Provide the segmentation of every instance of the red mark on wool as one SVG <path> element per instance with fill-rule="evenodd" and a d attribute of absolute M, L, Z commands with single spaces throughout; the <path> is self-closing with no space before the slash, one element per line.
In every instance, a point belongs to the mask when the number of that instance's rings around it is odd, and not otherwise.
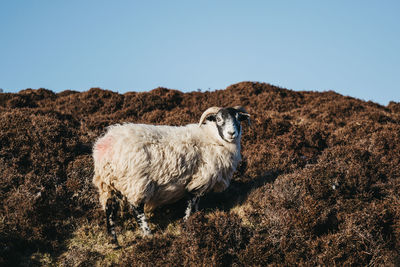
<path fill-rule="evenodd" d="M 110 137 L 104 137 L 95 144 L 94 151 L 94 158 L 97 160 L 101 160 L 104 156 L 110 152 L 113 144 L 113 139 Z"/>

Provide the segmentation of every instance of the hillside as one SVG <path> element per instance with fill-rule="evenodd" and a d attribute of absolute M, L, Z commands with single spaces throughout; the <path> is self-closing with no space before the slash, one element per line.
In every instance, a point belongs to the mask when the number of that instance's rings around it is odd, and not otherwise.
<path fill-rule="evenodd" d="M 400 103 L 391 102 L 387 107 L 343 96 L 333 92 L 296 92 L 261 83 L 243 82 L 215 92 L 200 92 L 184 93 L 159 87 L 149 92 L 120 94 L 96 88 L 82 93 L 66 91 L 57 94 L 45 89 L 22 91 L 16 94 L 0 93 L 0 259 L 0 265 L 42 265 L 57 264 L 69 266 L 120 265 L 209 265 L 263 266 L 267 264 L 290 265 L 400 265 Z M 183 201 L 161 208 L 150 214 L 150 222 L 155 234 L 153 238 L 142 238 L 131 215 L 124 212 L 118 231 L 122 249 L 114 251 L 106 234 L 104 216 L 99 206 L 97 192 L 92 186 L 93 164 L 91 157 L 91 146 L 109 124 L 128 122 L 181 125 L 198 121 L 203 111 L 210 106 L 229 106 L 244 105 L 251 115 L 252 125 L 243 124 L 242 151 L 243 161 L 228 191 L 207 195 L 200 203 L 201 211 L 192 216 L 186 224 L 182 221 L 185 205 Z"/>

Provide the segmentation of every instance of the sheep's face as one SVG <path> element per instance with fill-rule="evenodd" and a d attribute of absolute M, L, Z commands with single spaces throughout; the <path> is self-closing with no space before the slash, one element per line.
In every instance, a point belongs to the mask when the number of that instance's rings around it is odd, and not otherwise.
<path fill-rule="evenodd" d="M 241 139 L 241 127 L 240 122 L 249 118 L 249 114 L 245 113 L 239 111 L 234 108 L 223 108 L 214 115 L 210 116 L 207 119 L 215 122 L 219 134 L 221 138 L 227 142 L 231 143 L 236 142 Z"/>

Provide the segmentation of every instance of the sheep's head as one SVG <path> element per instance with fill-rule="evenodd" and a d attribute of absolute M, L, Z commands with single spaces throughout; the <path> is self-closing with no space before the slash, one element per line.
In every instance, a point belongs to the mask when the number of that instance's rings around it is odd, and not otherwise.
<path fill-rule="evenodd" d="M 218 107 L 211 107 L 206 110 L 202 115 L 199 124 L 200 127 L 205 121 L 209 121 L 214 123 L 218 130 L 220 137 L 227 142 L 231 143 L 235 142 L 240 139 L 241 135 L 241 127 L 240 122 L 246 120 L 250 122 L 249 118 L 250 116 L 243 107 L 239 106 L 224 108 Z"/>

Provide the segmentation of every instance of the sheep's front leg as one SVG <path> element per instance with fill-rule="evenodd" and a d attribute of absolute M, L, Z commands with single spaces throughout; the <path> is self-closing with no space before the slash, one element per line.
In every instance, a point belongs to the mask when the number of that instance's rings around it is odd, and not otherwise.
<path fill-rule="evenodd" d="M 137 207 L 131 204 L 131 209 L 133 210 L 135 217 L 135 218 L 139 225 L 142 230 L 144 236 L 148 236 L 152 235 L 152 233 L 148 224 L 147 219 L 144 212 L 144 204 L 141 204 Z"/>
<path fill-rule="evenodd" d="M 118 249 L 119 246 L 120 247 L 118 242 L 117 237 L 115 230 L 115 220 L 117 215 L 118 209 L 118 204 L 115 198 L 115 196 L 111 196 L 113 197 L 107 199 L 105 210 L 106 216 L 106 221 L 107 231 L 112 237 L 112 243 L 116 245 Z"/>
<path fill-rule="evenodd" d="M 200 198 L 200 196 L 194 195 L 192 195 L 188 202 L 188 205 L 185 212 L 184 221 L 185 221 L 189 218 L 193 211 L 194 208 L 194 212 L 198 211 L 198 207 Z"/>

